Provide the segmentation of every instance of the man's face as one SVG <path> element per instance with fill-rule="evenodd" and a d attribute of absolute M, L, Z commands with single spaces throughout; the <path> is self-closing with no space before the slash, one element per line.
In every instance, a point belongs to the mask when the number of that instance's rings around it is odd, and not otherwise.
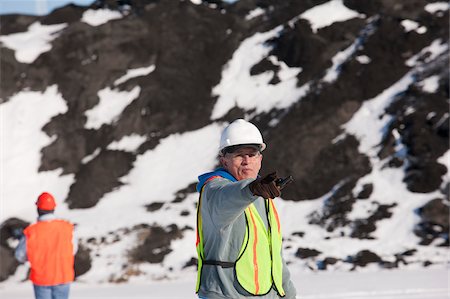
<path fill-rule="evenodd" d="M 261 166 L 262 156 L 259 151 L 252 147 L 243 147 L 238 149 L 232 153 L 228 153 L 221 157 L 220 156 L 220 161 L 223 167 L 238 180 L 241 180 L 251 178 L 256 178 L 260 170 Z"/>

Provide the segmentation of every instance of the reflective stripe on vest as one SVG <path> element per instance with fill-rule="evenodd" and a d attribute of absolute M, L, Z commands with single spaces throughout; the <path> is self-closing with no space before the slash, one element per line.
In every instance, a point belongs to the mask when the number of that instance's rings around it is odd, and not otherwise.
<path fill-rule="evenodd" d="M 246 229 L 243 243 L 238 257 L 234 264 L 237 279 L 240 285 L 249 293 L 253 295 L 263 295 L 269 293 L 273 284 L 279 295 L 283 297 L 285 294 L 282 284 L 282 261 L 281 257 L 282 239 L 280 223 L 272 198 L 265 201 L 269 227 L 268 231 L 256 208 L 253 203 L 245 209 Z M 199 291 L 201 280 L 201 274 L 204 264 L 220 266 L 221 263 L 233 264 L 220 261 L 205 261 L 204 254 L 201 212 L 200 214 L 203 189 L 202 189 L 197 210 L 197 240 L 196 245 L 198 257 L 198 270 L 196 292 Z"/>
<path fill-rule="evenodd" d="M 49 286 L 67 283 L 74 281 L 74 266 L 73 245 L 72 241 L 73 235 L 73 225 L 66 221 L 62 220 L 52 220 L 50 221 L 40 221 L 27 227 L 24 231 L 26 239 L 26 246 L 27 256 L 31 266 L 30 280 L 35 284 L 42 286 Z"/>

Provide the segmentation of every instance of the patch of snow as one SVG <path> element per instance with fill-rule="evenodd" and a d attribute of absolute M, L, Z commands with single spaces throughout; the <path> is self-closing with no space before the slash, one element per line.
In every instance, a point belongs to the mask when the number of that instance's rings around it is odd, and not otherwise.
<path fill-rule="evenodd" d="M 401 24 L 404 28 L 406 32 L 408 32 L 417 29 L 419 27 L 419 23 L 416 22 L 411 20 L 406 19 L 402 21 Z"/>
<path fill-rule="evenodd" d="M 418 34 L 423 34 L 427 32 L 427 28 L 424 26 L 422 26 L 418 28 L 415 30 Z"/>
<path fill-rule="evenodd" d="M 99 241 L 94 245 L 89 244 L 88 247 L 91 251 L 91 255 L 97 257 L 92 260 L 92 269 L 96 269 L 96 271 L 89 271 L 81 277 L 83 282 L 95 281 L 98 283 L 105 283 L 115 281 L 123 277 L 128 269 L 126 267 L 129 263 L 127 253 L 139 244 L 136 233 L 120 234 L 120 240 L 116 239 L 117 231 L 116 234 L 110 234 L 101 241 Z"/>
<path fill-rule="evenodd" d="M 437 159 L 437 163 L 438 162 L 441 164 L 445 165 L 448 171 L 446 175 L 448 177 L 450 177 L 450 173 L 449 175 L 450 169 L 450 150 L 447 150 L 447 151 L 444 155 Z"/>
<path fill-rule="evenodd" d="M 440 77 L 438 75 L 434 75 L 425 79 L 420 82 L 419 83 L 419 84 L 422 88 L 423 91 L 429 93 L 434 93 L 438 90 L 439 86 L 439 81 Z"/>
<path fill-rule="evenodd" d="M 128 136 L 124 136 L 121 140 L 117 141 L 114 141 L 107 146 L 107 149 L 112 150 L 121 150 L 131 152 L 135 152 L 139 147 L 141 145 L 147 140 L 147 137 L 136 134 L 133 134 Z"/>
<path fill-rule="evenodd" d="M 162 226 L 166 226 L 175 223 L 180 227 L 191 226 L 195 221 L 195 212 L 186 217 L 173 218 L 173 210 L 162 209 L 149 213 L 144 206 L 154 202 L 171 202 L 175 197 L 176 192 L 194 182 L 199 174 L 209 171 L 216 165 L 220 133 L 224 126 L 217 124 L 212 124 L 199 130 L 182 134 L 174 134 L 160 140 L 159 144 L 154 149 L 137 156 L 132 170 L 125 176 L 120 179 L 124 185 L 109 193 L 105 194 L 95 207 L 83 210 L 70 210 L 66 209 L 60 210 L 59 214 L 79 224 L 77 228 L 77 235 L 82 238 L 88 238 L 94 235 L 101 236 L 122 228 L 127 228 L 144 223 L 157 223 Z M 194 195 L 175 205 L 180 211 L 184 209 L 191 210 L 198 198 Z M 123 211 L 125 205 L 127 212 Z M 102 215 L 101 219 L 98 215 Z"/>
<path fill-rule="evenodd" d="M 405 32 L 413 31 L 413 30 L 420 34 L 424 34 L 427 30 L 428 29 L 424 26 L 420 26 L 420 24 L 416 22 L 411 20 L 406 19 L 401 22 L 401 25 L 405 28 Z"/>
<path fill-rule="evenodd" d="M 10 120 L 26 122 L 21 126 L 15 126 L 22 132 L 31 132 L 17 136 L 23 146 L 18 143 L 8 148 L 6 155 L 2 155 L 2 163 L 15 155 L 16 151 L 20 154 L 2 169 L 2 178 L 8 172 L 8 184 L 2 190 L 0 205 L 1 220 L 20 215 L 20 218 L 31 222 L 35 220 L 36 212 L 34 204 L 36 196 L 44 190 L 52 192 L 57 199 L 57 216 L 76 223 L 75 233 L 92 252 L 94 256 L 92 269 L 78 280 L 100 283 L 126 276 L 128 271 L 142 272 L 139 277 L 129 279 L 145 282 L 151 279 L 179 278 L 183 271 L 182 266 L 195 256 L 195 231 L 185 230 L 183 239 L 174 241 L 171 254 L 167 255 L 163 263 L 154 264 L 142 263 L 123 268 L 128 262 L 127 252 L 138 245 L 136 232 L 127 233 L 126 230 L 141 224 L 156 224 L 163 227 L 174 224 L 181 228 L 194 226 L 195 220 L 195 205 L 199 197 L 196 193 L 190 194 L 182 201 L 174 205 L 169 205 L 152 212 L 146 211 L 145 205 L 155 202 L 172 202 L 176 192 L 194 182 L 199 174 L 209 171 L 216 165 L 220 133 L 225 125 L 216 123 L 192 132 L 171 135 L 161 140 L 156 148 L 138 156 L 132 169 L 129 174 L 121 178 L 124 185 L 105 195 L 95 207 L 88 209 L 69 209 L 62 201 L 66 198 L 73 180 L 73 175 L 59 176 L 61 171 L 37 173 L 39 158 L 39 149 L 47 143 L 36 141 L 39 134 L 41 119 L 47 119 L 56 113 L 43 113 L 42 108 L 38 120 L 27 114 L 21 117 L 18 101 L 23 101 L 24 110 L 37 112 L 37 106 L 45 107 L 52 112 L 52 100 L 56 101 L 55 96 L 50 92 L 45 94 L 29 93 L 26 98 L 23 92 L 19 94 L 0 106 L 1 113 L 9 116 L 6 123 L 13 124 Z M 23 265 L 8 282 L 14 283 L 22 280 L 27 266 Z M 36 169 L 29 170 L 30 158 L 35 159 Z M 2 134 L 2 140 L 18 141 L 9 135 Z M 127 148 L 131 145 L 126 140 L 119 143 Z M 97 240 L 94 244 L 85 242 L 91 237 Z M 167 273 L 168 268 L 177 269 L 172 273 Z M 174 217 L 188 211 L 188 215 Z M 24 168 L 19 162 L 28 163 Z M 33 138 L 20 138 L 32 135 Z M 0 296 L 2 292 L 0 283 Z M 152 191 L 148 192 L 151 185 Z"/>
<path fill-rule="evenodd" d="M 364 102 L 360 109 L 354 114 L 350 121 L 343 126 L 348 133 L 357 137 L 360 142 L 359 149 L 361 153 L 367 154 L 371 157 L 377 156 L 377 147 L 381 141 L 383 129 L 391 118 L 391 117 L 384 114 L 384 109 L 393 100 L 395 95 L 406 90 L 414 81 L 414 75 L 410 72 L 393 85 L 385 90 L 380 94 L 373 98 Z"/>
<path fill-rule="evenodd" d="M 353 43 L 348 47 L 344 50 L 337 53 L 332 59 L 332 61 L 333 65 L 327 70 L 325 75 L 323 79 L 323 81 L 330 83 L 335 81 L 337 78 L 339 74 L 339 70 L 343 63 L 347 61 L 356 50 L 359 43 L 359 41 L 356 41 Z"/>
<path fill-rule="evenodd" d="M 250 20 L 264 14 L 265 12 L 265 10 L 260 7 L 258 7 L 252 10 L 245 16 L 245 20 L 249 21 Z"/>
<path fill-rule="evenodd" d="M 64 206 L 63 202 L 74 179 L 73 175 L 62 175 L 62 169 L 40 172 L 38 170 L 41 163 L 41 149 L 51 143 L 54 139 L 43 132 L 42 128 L 54 116 L 67 112 L 67 105 L 55 85 L 49 87 L 43 92 L 22 91 L 11 97 L 9 101 L 0 105 L 0 121 L 1 127 L 0 136 L 1 158 L 0 169 L 1 173 L 0 204 L 0 223 L 10 217 L 18 216 L 22 219 L 33 222 L 37 215 L 34 204 L 38 195 L 44 191 L 51 192 L 55 197 L 58 206 Z"/>
<path fill-rule="evenodd" d="M 431 45 L 423 49 L 417 54 L 407 60 L 405 64 L 410 67 L 414 67 L 418 64 L 420 64 L 419 61 L 421 58 L 425 57 L 424 61 L 425 63 L 429 62 L 433 60 L 440 55 L 448 51 L 448 43 L 444 42 L 440 39 L 438 39 L 433 41 Z"/>
<path fill-rule="evenodd" d="M 389 205 L 396 202 L 396 206 L 389 209 L 393 216 L 376 222 L 376 230 L 371 235 L 376 239 L 372 240 L 359 240 L 356 248 L 372 250 L 382 257 L 383 255 L 392 256 L 402 250 L 407 250 L 413 248 L 417 250 L 415 257 L 419 256 L 423 260 L 444 262 L 447 258 L 445 252 L 438 248 L 417 245 L 420 239 L 413 233 L 414 227 L 419 223 L 420 217 L 414 212 L 433 198 L 441 196 L 439 191 L 428 193 L 415 193 L 408 190 L 404 180 L 405 175 L 404 168 L 393 168 L 385 167 L 386 161 L 379 158 L 377 154 L 384 131 L 391 120 L 390 116 L 386 115 L 385 110 L 398 94 L 406 91 L 409 86 L 414 83 L 415 71 L 420 70 L 420 64 L 416 64 L 416 68 L 407 73 L 397 82 L 372 99 L 365 101 L 358 111 L 353 115 L 352 119 L 343 126 L 346 132 L 356 137 L 360 141 L 359 151 L 370 159 L 372 167 L 371 173 L 360 179 L 352 192 L 356 194 L 358 190 L 362 190 L 363 185 L 372 184 L 373 190 L 369 198 L 362 200 L 357 200 L 353 206 L 351 211 L 347 216 L 349 220 L 365 219 L 375 211 L 376 203 Z M 396 142 L 395 149 L 397 155 L 404 156 L 405 149 L 398 132 L 393 131 Z M 344 238 L 340 242 L 344 248 L 352 248 L 351 241 Z M 346 249 L 335 252 L 335 257 L 341 257 L 349 253 Z M 440 51 L 436 45 L 428 48 L 436 54 Z M 314 248 L 323 248 L 323 245 L 319 245 Z"/>
<path fill-rule="evenodd" d="M 119 11 L 115 11 L 107 9 L 98 9 L 96 10 L 90 9 L 86 11 L 85 11 L 82 16 L 81 21 L 95 27 L 106 23 L 110 21 L 115 19 L 119 19 L 123 17 L 121 13 Z"/>
<path fill-rule="evenodd" d="M 436 128 L 440 127 L 444 122 L 448 122 L 449 120 L 449 114 L 447 111 L 439 120 L 434 126 Z"/>
<path fill-rule="evenodd" d="M 404 173 L 403 168 L 390 168 L 384 167 L 382 161 L 375 161 L 372 172 L 360 180 L 357 185 L 357 188 L 361 188 L 362 184 L 373 183 L 373 191 L 369 199 L 359 200 L 353 205 L 353 211 L 347 215 L 349 220 L 362 219 L 369 215 L 365 210 L 367 203 L 375 201 L 379 203 L 389 205 L 395 203 L 398 205 L 390 209 L 392 216 L 388 219 L 381 220 L 376 223 L 377 229 L 371 234 L 377 239 L 371 242 L 370 248 L 374 248 L 378 253 L 393 253 L 400 248 L 416 248 L 419 242 L 419 238 L 413 233 L 413 229 L 420 219 L 414 211 L 440 193 L 438 192 L 428 194 L 414 193 L 409 191 L 403 181 L 404 177 Z M 371 212 L 375 212 L 374 208 Z"/>
<path fill-rule="evenodd" d="M 114 85 L 118 85 L 123 83 L 127 81 L 132 78 L 143 76 L 145 76 L 151 73 L 156 69 L 155 65 L 150 65 L 149 67 L 145 67 L 133 69 L 129 69 L 126 74 L 118 79 L 114 82 Z"/>
<path fill-rule="evenodd" d="M 266 58 L 271 61 L 271 63 L 274 65 L 279 67 L 280 69 L 278 72 L 278 76 L 281 81 L 285 81 L 290 80 L 296 77 L 302 70 L 302 68 L 296 67 L 290 67 L 286 65 L 283 61 L 279 61 L 277 57 L 272 55 Z"/>
<path fill-rule="evenodd" d="M 395 148 L 394 146 L 395 152 L 394 156 L 401 158 L 406 158 L 407 152 L 407 148 L 403 142 L 400 133 L 396 130 L 398 129 L 395 129 L 391 131 L 395 139 Z M 411 114 L 411 113 L 415 112 L 415 109 L 411 107 L 408 107 L 405 113 L 405 115 Z"/>
<path fill-rule="evenodd" d="M 268 58 L 275 64 L 280 66 L 279 76 L 281 81 L 275 85 L 269 83 L 273 76 L 273 72 L 267 72 L 253 76 L 250 75 L 250 69 L 263 59 L 267 57 L 271 49 L 265 44 L 268 40 L 277 36 L 283 28 L 279 26 L 274 29 L 264 33 L 257 33 L 243 41 L 239 47 L 235 52 L 222 73 L 222 80 L 213 90 L 213 95 L 218 97 L 210 119 L 217 119 L 222 117 L 231 109 L 236 106 L 246 110 L 255 109 L 255 113 L 267 112 L 274 108 L 283 109 L 288 107 L 304 96 L 309 89 L 309 84 L 297 88 L 297 80 L 296 75 L 302 70 L 299 68 L 289 68 L 275 57 Z"/>
<path fill-rule="evenodd" d="M 43 53 L 47 52 L 52 48 L 51 43 L 68 24 L 43 25 L 39 22 L 35 22 L 28 27 L 29 31 L 0 36 L 0 42 L 2 42 L 4 46 L 15 51 L 15 57 L 18 62 L 25 63 L 32 63 Z"/>
<path fill-rule="evenodd" d="M 98 155 L 101 151 L 100 147 L 99 149 L 98 147 L 92 154 L 84 157 L 81 162 L 83 163 L 81 164 L 86 164 L 93 160 L 94 158 L 98 156 Z"/>
<path fill-rule="evenodd" d="M 86 111 L 85 113 L 87 120 L 85 127 L 88 129 L 96 129 L 100 128 L 104 124 L 110 124 L 114 122 L 120 115 L 125 108 L 132 102 L 137 99 L 140 93 L 140 87 L 136 86 L 130 91 L 119 91 L 108 87 L 99 91 L 98 95 L 100 99 L 99 103 L 94 107 Z"/>
<path fill-rule="evenodd" d="M 448 10 L 449 10 L 450 6 L 449 2 L 444 2 L 436 2 L 427 4 L 424 9 L 428 12 L 432 14 L 434 14 L 437 12 L 444 12 Z"/>
<path fill-rule="evenodd" d="M 427 115 L 426 119 L 429 120 L 437 115 L 436 112 L 429 112 Z"/>
<path fill-rule="evenodd" d="M 409 115 L 417 111 L 416 110 L 416 109 L 410 106 L 408 106 L 405 112 L 405 116 Z M 396 129 L 395 132 L 397 132 Z"/>
<path fill-rule="evenodd" d="M 360 55 L 355 58 L 359 63 L 363 64 L 367 64 L 371 62 L 371 60 L 368 56 L 364 55 Z"/>
<path fill-rule="evenodd" d="M 309 21 L 311 25 L 313 32 L 317 32 L 318 29 L 329 26 L 336 22 L 342 22 L 350 19 L 357 18 L 365 18 L 366 16 L 348 8 L 344 5 L 342 0 L 332 0 L 325 3 L 315 6 L 301 14 L 300 17 Z"/>

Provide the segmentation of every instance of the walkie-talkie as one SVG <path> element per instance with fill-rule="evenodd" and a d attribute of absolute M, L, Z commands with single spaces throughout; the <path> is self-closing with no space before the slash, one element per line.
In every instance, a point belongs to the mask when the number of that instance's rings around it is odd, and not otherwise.
<path fill-rule="evenodd" d="M 275 181 L 276 186 L 281 190 L 288 184 L 294 181 L 293 177 L 290 175 L 285 178 L 280 178 Z"/>

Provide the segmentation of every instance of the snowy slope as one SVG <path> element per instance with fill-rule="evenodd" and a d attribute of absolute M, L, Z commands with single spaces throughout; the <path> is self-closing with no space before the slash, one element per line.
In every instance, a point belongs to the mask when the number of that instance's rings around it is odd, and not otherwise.
<path fill-rule="evenodd" d="M 180 132 L 171 128 L 174 122 L 161 116 L 153 97 L 163 84 L 157 79 L 170 72 L 158 65 L 154 55 L 145 63 L 131 64 L 126 68 L 112 67 L 104 82 L 95 83 L 101 68 L 93 67 L 91 71 L 96 101 L 89 102 L 83 98 L 69 99 L 67 90 L 55 84 L 40 90 L 33 83 L 9 96 L 5 91 L 0 105 L 1 127 L 1 181 L 0 224 L 14 217 L 27 222 L 35 221 L 34 198 L 44 189 L 57 197 L 57 215 L 75 223 L 77 237 L 92 259 L 91 266 L 74 287 L 74 298 L 84 298 L 94 290 L 83 282 L 129 282 L 140 291 L 133 292 L 125 286 L 97 290 L 99 297 L 114 294 L 119 298 L 131 293 L 138 298 L 145 292 L 165 292 L 159 284 L 153 291 L 148 285 L 138 285 L 151 280 L 180 280 L 180 289 L 189 290 L 195 270 L 195 219 L 197 196 L 192 187 L 198 175 L 215 168 L 220 131 L 236 114 L 260 125 L 268 143 L 267 159 L 275 156 L 269 151 L 284 145 L 270 142 L 277 133 L 277 126 L 286 124 L 290 113 L 303 107 L 329 86 L 337 85 L 347 78 L 345 71 L 349 66 L 370 67 L 378 57 L 370 57 L 370 49 L 364 49 L 364 39 L 370 39 L 375 18 L 346 6 L 346 1 L 332 0 L 299 11 L 276 24 L 269 24 L 259 20 L 269 17 L 271 11 L 261 8 L 246 18 L 246 22 L 261 22 L 260 29 L 239 40 L 218 74 L 219 80 L 210 86 L 208 104 L 181 106 L 174 119 L 182 119 Z M 300 198 L 289 194 L 276 201 L 282 218 L 285 257 L 296 276 L 296 284 L 306 298 L 445 298 L 446 282 L 427 279 L 446 276 L 449 253 L 445 231 L 429 244 L 421 244 L 422 239 L 414 230 L 422 221 L 418 211 L 432 199 L 446 197 L 442 187 L 450 182 L 447 172 L 439 177 L 440 187 L 426 192 L 415 192 L 404 182 L 409 165 L 407 151 L 410 146 L 395 129 L 392 155 L 381 155 L 391 125 L 396 123 L 396 116 L 386 113 L 400 96 L 417 89 L 441 97 L 446 73 L 429 71 L 433 65 L 442 65 L 448 52 L 448 41 L 429 33 L 431 41 L 413 53 L 401 65 L 406 71 L 377 90 L 365 93 L 370 96 L 356 100 L 335 127 L 327 146 L 337 145 L 353 136 L 357 141 L 356 153 L 368 159 L 371 168 L 355 180 L 347 195 L 356 199 L 368 184 L 373 188 L 367 198 L 355 200 L 342 225 L 331 225 L 325 208 L 351 179 L 336 180 L 321 196 Z M 31 77 L 35 71 L 59 54 L 62 47 L 59 43 L 70 30 L 94 30 L 98 27 L 110 31 L 130 19 L 116 11 L 90 8 L 83 13 L 79 23 L 54 25 L 31 24 L 25 31 L 0 36 L 3 48 L 12 52 L 23 73 Z M 320 73 L 313 76 L 307 66 L 300 66 L 278 53 L 274 40 L 291 35 L 291 30 L 308 26 L 310 35 L 323 34 L 341 24 L 354 24 L 367 29 L 332 53 Z M 86 182 L 110 172 L 116 174 L 118 179 L 86 208 L 74 208 L 70 199 L 76 187 L 89 195 L 92 186 Z M 19 282 L 25 277 L 28 265 L 22 265 L 0 287 L 6 298 L 24 298 L 30 294 Z M 318 269 L 372 271 L 390 267 L 407 268 L 412 271 L 367 273 L 362 276 L 339 274 L 339 280 L 353 285 L 347 289 L 334 282 L 334 276 L 311 274 Z M 376 220 L 376 228 L 366 239 L 353 236 L 355 225 L 372 216 L 380 206 L 386 206 L 391 216 Z M 195 110 L 209 108 L 206 122 L 193 126 L 195 119 L 191 114 L 185 121 L 180 111 Z M 436 19 L 449 9 L 442 1 L 424 6 L 421 10 Z M 161 247 L 149 249 L 145 246 L 160 229 L 169 236 Z M 85 70 L 102 58 L 86 45 Z M 374 252 L 381 259 L 368 264 L 358 259 L 360 252 Z M 315 130 L 322 124 L 316 123 L 301 138 L 314 144 Z M 414 32 L 422 27 L 404 21 L 397 29 Z M 449 170 L 449 149 L 435 160 Z M 401 167 L 386 167 L 393 156 L 405 159 Z M 206 14 L 215 8 L 182 3 Z M 255 68 L 262 60 L 272 66 L 256 74 Z M 443 122 L 448 121 L 448 114 L 441 110 L 429 111 L 438 115 Z M 317 293 L 318 287 L 326 281 L 335 287 Z M 176 76 L 169 90 L 188 90 L 187 86 L 177 87 Z M 65 123 L 67 128 L 76 127 L 69 135 L 64 126 L 52 127 L 53 122 Z M 115 166 L 121 164 L 126 159 L 127 171 L 117 172 Z M 55 159 L 45 151 L 53 146 L 57 147 Z M 386 279 L 381 288 L 373 288 L 373 281 Z M 139 115 L 146 118 L 149 129 L 136 120 Z M 77 147 L 74 154 L 64 155 L 64 149 Z M 301 250 L 317 251 L 315 255 L 303 256 Z M 17 242 L 9 237 L 7 245 L 12 249 Z M 336 13 L 324 23 L 324 17 L 331 10 Z M 141 250 L 147 250 L 149 257 L 139 258 Z M 176 109 L 162 100 L 159 106 L 170 106 L 167 111 Z M 402 284 L 404 277 L 410 275 L 411 283 Z M 72 123 L 62 116 L 76 115 Z M 418 269 L 431 264 L 429 273 Z M 77 132 L 85 132 L 85 139 L 78 139 Z M 162 119 L 159 127 L 151 122 L 155 119 Z M 425 284 L 416 288 L 414 278 Z M 52 50 L 51 45 L 55 38 L 58 46 Z M 290 169 L 287 161 L 279 168 Z M 179 293 L 173 293 L 172 298 L 181 298 Z M 186 275 L 191 278 L 187 283 L 182 280 Z M 315 109 L 313 115 L 323 112 Z M 303 178 L 294 172 L 294 178 Z M 414 112 L 412 107 L 405 116 Z M 196 93 L 188 99 L 198 98 Z"/>

